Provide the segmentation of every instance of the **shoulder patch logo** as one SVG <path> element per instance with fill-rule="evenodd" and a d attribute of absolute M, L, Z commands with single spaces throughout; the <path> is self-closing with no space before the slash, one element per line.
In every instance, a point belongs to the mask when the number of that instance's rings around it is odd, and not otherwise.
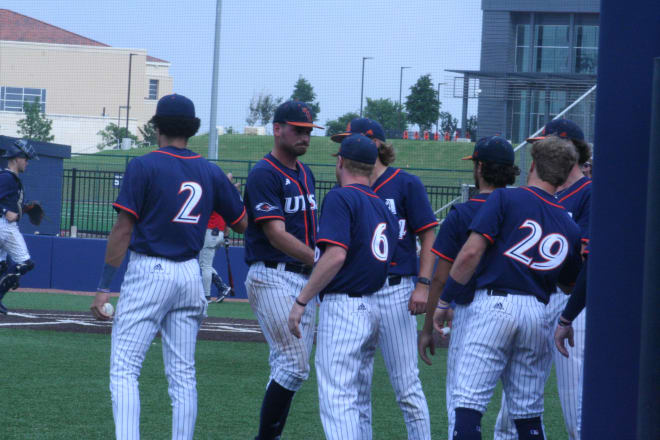
<path fill-rule="evenodd" d="M 285 181 L 286 182 L 283 184 L 288 185 L 291 183 L 290 180 L 291 179 L 286 178 Z"/>
<path fill-rule="evenodd" d="M 277 209 L 276 207 L 265 202 L 261 202 L 256 205 L 255 208 L 258 211 L 265 212 L 269 212 Z"/>

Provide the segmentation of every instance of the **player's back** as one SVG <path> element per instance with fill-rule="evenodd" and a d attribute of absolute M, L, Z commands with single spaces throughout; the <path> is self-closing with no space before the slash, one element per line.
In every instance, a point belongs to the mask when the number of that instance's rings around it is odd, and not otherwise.
<path fill-rule="evenodd" d="M 353 184 L 333 189 L 325 196 L 321 228 L 322 234 L 317 242 L 321 247 L 326 243 L 343 246 L 347 251 L 346 260 L 336 277 L 328 285 L 322 293 L 348 293 L 366 295 L 371 294 L 381 288 L 385 282 L 398 239 L 398 222 L 382 200 L 366 185 Z M 340 228 L 343 233 L 328 236 L 322 232 L 333 228 L 334 224 L 345 226 Z"/>
<path fill-rule="evenodd" d="M 487 250 L 477 271 L 477 288 L 493 288 L 532 294 L 546 303 L 549 295 L 555 289 L 560 275 L 564 269 L 567 279 L 577 274 L 580 264 L 580 234 L 579 229 L 562 206 L 556 203 L 555 197 L 536 187 L 522 187 L 516 188 L 495 190 L 477 214 L 471 225 L 473 231 L 481 234 L 492 243 Z"/>
<path fill-rule="evenodd" d="M 578 225 L 581 231 L 581 238 L 584 243 L 588 242 L 589 236 L 590 212 L 591 191 L 592 187 L 592 180 L 586 177 L 583 177 L 565 189 L 555 194 L 559 204 L 565 207 L 567 211 L 572 218 Z"/>

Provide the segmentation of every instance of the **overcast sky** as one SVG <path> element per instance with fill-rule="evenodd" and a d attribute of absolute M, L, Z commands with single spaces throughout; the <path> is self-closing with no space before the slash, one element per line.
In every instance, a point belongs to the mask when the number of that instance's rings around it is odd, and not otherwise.
<path fill-rule="evenodd" d="M 402 74 L 404 102 L 410 86 L 422 75 L 430 73 L 435 83 L 448 81 L 454 76 L 444 69 L 479 69 L 481 31 L 481 0 L 413 0 L 401 1 L 379 0 L 284 1 L 260 0 L 223 0 L 222 5 L 221 42 L 218 111 L 218 125 L 231 126 L 242 131 L 251 97 L 261 91 L 289 98 L 300 74 L 312 83 L 321 107 L 320 125 L 349 111 L 359 111 L 362 57 L 371 56 L 365 63 L 364 96 L 372 98 L 390 98 L 398 102 L 400 66 L 412 66 Z M 144 48 L 151 55 L 171 62 L 170 72 L 174 80 L 174 91 L 189 97 L 195 102 L 204 130 L 208 130 L 210 101 L 216 0 L 183 1 L 177 0 L 2 0 L 1 7 L 32 17 L 115 47 Z M 448 98 L 452 85 L 441 87 L 442 107 L 460 120 L 461 100 Z M 470 100 L 469 114 L 476 114 L 476 100 Z"/>

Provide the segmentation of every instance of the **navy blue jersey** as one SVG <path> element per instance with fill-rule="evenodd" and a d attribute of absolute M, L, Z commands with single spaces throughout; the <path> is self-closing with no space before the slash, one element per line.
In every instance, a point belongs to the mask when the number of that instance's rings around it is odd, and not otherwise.
<path fill-rule="evenodd" d="M 522 187 L 509 189 L 496 189 L 477 213 L 470 226 L 471 231 L 481 234 L 492 244 L 486 251 L 476 272 L 476 287 L 499 289 L 531 294 L 547 303 L 550 294 L 556 290 L 557 282 L 561 275 L 563 283 L 574 282 L 581 265 L 579 228 L 561 205 L 557 204 L 555 197 L 536 187 Z"/>
<path fill-rule="evenodd" d="M 18 176 L 13 172 L 8 169 L 0 170 L 0 209 L 3 214 L 7 211 L 11 211 L 16 213 L 21 217 L 24 198 L 24 191 L 22 183 Z"/>
<path fill-rule="evenodd" d="M 490 193 L 483 193 L 474 196 L 464 203 L 453 205 L 450 211 L 442 224 L 431 250 L 435 254 L 448 262 L 453 263 L 460 250 L 467 240 L 470 233 L 470 225 L 478 210 L 483 206 Z M 474 289 L 471 294 L 455 298 L 454 301 L 458 304 L 467 304 L 471 302 L 474 296 Z M 475 276 L 469 282 L 474 283 Z"/>
<path fill-rule="evenodd" d="M 592 179 L 583 177 L 567 188 L 555 194 L 559 204 L 565 207 L 569 214 L 580 228 L 582 242 L 587 243 L 589 239 L 590 210 L 591 188 Z"/>
<path fill-rule="evenodd" d="M 393 214 L 397 217 L 399 226 L 399 238 L 395 253 L 391 263 L 389 274 L 417 276 L 418 272 L 418 263 L 416 251 L 416 242 L 415 235 L 429 228 L 435 227 L 438 223 L 430 204 L 425 188 L 419 178 L 399 169 L 388 167 L 383 173 L 372 185 L 374 192 L 382 199 Z"/>
<path fill-rule="evenodd" d="M 368 295 L 378 290 L 384 285 L 388 271 L 398 240 L 398 227 L 397 220 L 390 212 L 383 201 L 367 186 L 355 184 L 332 189 L 324 198 L 317 245 L 321 253 L 327 243 L 340 246 L 347 250 L 346 260 L 338 273 L 321 293 L 346 293 Z"/>
<path fill-rule="evenodd" d="M 245 209 L 235 188 L 220 168 L 190 150 L 173 147 L 166 147 L 132 159 L 127 166 L 118 198 L 113 205 L 116 210 L 122 210 L 129 213 L 135 217 L 135 225 L 129 247 L 132 251 L 152 256 L 164 257 L 176 261 L 184 261 L 196 257 L 203 245 L 206 226 L 212 211 L 216 211 L 225 218 L 230 225 L 237 224 L 245 214 Z"/>
<path fill-rule="evenodd" d="M 270 153 L 255 165 L 248 175 L 244 198 L 248 214 L 248 227 L 245 233 L 245 258 L 248 265 L 258 261 L 299 262 L 271 245 L 261 226 L 262 222 L 277 219 L 284 221 L 286 231 L 313 249 L 315 245 L 318 226 L 315 193 L 315 179 L 310 169 L 298 160 L 296 171 L 286 167 Z"/>

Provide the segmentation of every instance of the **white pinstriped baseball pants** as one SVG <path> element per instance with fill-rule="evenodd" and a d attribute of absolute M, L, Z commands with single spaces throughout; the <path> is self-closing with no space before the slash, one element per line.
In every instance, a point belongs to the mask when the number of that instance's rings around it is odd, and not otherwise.
<path fill-rule="evenodd" d="M 462 340 L 464 332 L 465 322 L 468 318 L 471 303 L 467 305 L 456 305 L 451 326 L 451 334 L 447 356 L 446 391 L 446 404 L 448 416 L 448 439 L 452 439 L 453 435 L 455 420 L 454 406 L 452 402 L 452 394 L 455 386 L 457 373 L 456 366 L 460 348 L 462 347 Z"/>
<path fill-rule="evenodd" d="M 538 417 L 543 415 L 543 399 L 545 379 L 545 367 L 551 354 L 547 342 L 549 327 L 546 313 L 546 306 L 531 295 L 490 296 L 482 289 L 477 291 L 466 320 L 456 365 L 455 383 L 452 395 L 452 408 L 468 408 L 484 413 L 491 398 L 498 380 L 502 380 L 511 416 L 515 419 Z"/>
<path fill-rule="evenodd" d="M 301 320 L 300 326 L 302 338 L 298 339 L 291 334 L 288 328 L 288 317 L 295 300 L 309 278 L 305 275 L 284 271 L 284 263 L 280 263 L 277 269 L 265 267 L 263 261 L 250 265 L 245 284 L 249 301 L 270 348 L 269 361 L 271 370 L 269 380 L 274 380 L 283 387 L 292 391 L 297 391 L 308 377 L 310 369 L 309 358 L 313 347 L 315 311 L 314 302 L 308 304 Z"/>
<path fill-rule="evenodd" d="M 140 438 L 139 424 L 140 406 L 138 379 L 144 358 L 157 332 L 161 331 L 164 366 L 169 385 L 168 389 L 172 404 L 172 439 L 192 439 L 197 415 L 197 395 L 194 360 L 197 334 L 202 321 L 206 316 L 207 303 L 203 291 L 199 265 L 196 259 L 178 262 L 131 252 L 127 271 L 125 275 L 113 324 L 110 369 L 110 386 L 117 439 L 133 440 Z"/>
<path fill-rule="evenodd" d="M 213 229 L 206 229 L 204 244 L 199 254 L 199 259 L 205 296 L 210 296 L 212 279 L 213 274 L 217 273 L 213 267 L 213 261 L 217 250 L 224 242 L 224 232 L 219 231 L 218 235 L 213 235 Z"/>
<path fill-rule="evenodd" d="M 569 297 L 560 291 L 551 295 L 547 310 L 547 314 L 550 325 L 550 331 L 548 335 L 548 343 L 552 356 L 545 368 L 546 378 L 550 375 L 553 361 L 556 369 L 557 386 L 566 429 L 569 440 L 581 440 L 582 385 L 586 327 L 586 310 L 582 311 L 573 322 L 575 347 L 566 346 L 570 357 L 566 358 L 555 348 L 554 333 L 559 317 L 564 310 Z M 509 415 L 505 397 L 503 393 L 501 409 L 497 419 L 494 435 L 494 440 L 514 440 L 518 439 L 515 426 Z"/>
<path fill-rule="evenodd" d="M 19 229 L 17 222 L 8 222 L 3 215 L 0 219 L 0 247 L 5 253 L 4 258 L 8 254 L 15 263 L 22 263 L 30 259 L 30 255 L 25 241 Z"/>

